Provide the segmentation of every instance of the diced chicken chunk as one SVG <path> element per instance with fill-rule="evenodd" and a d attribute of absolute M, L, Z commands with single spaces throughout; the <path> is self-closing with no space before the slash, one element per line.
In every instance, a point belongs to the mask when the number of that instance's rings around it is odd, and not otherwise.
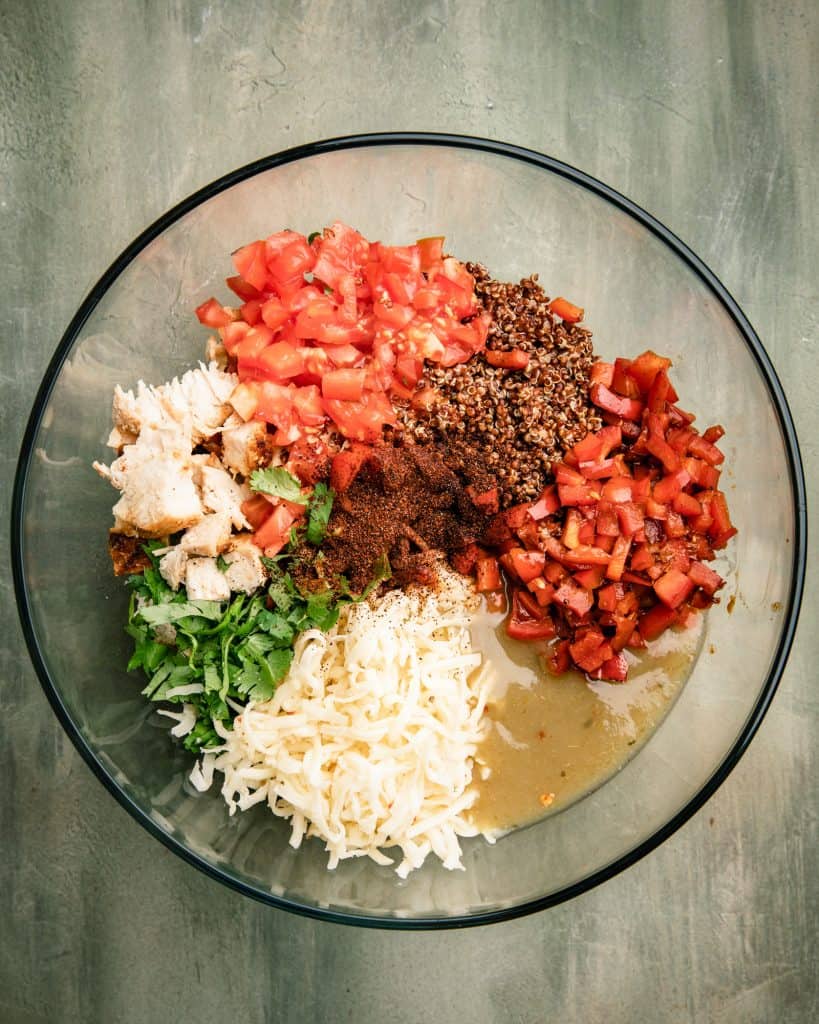
<path fill-rule="evenodd" d="M 136 532 L 147 537 L 161 537 L 192 526 L 203 517 L 203 509 L 193 478 L 193 469 L 189 458 L 178 457 L 176 453 L 156 452 L 151 449 L 142 450 L 138 444 L 126 447 L 124 455 L 111 467 L 111 478 L 116 487 L 121 485 L 122 495 L 113 508 L 115 520 L 114 529 L 123 532 Z M 124 466 L 116 467 L 123 460 L 128 460 Z"/>
<path fill-rule="evenodd" d="M 149 386 L 139 381 L 135 391 L 126 391 L 119 386 L 115 389 L 113 405 L 114 430 L 112 440 L 119 440 L 117 432 L 138 435 L 147 427 L 157 427 L 174 423 L 191 441 L 191 445 L 216 433 L 232 411 L 228 401 L 237 381 L 236 376 L 220 369 L 215 362 L 206 367 L 202 365 L 167 383 L 156 387 Z"/>
<path fill-rule="evenodd" d="M 252 471 L 263 465 L 280 465 L 280 448 L 273 446 L 265 425 L 258 421 L 251 420 L 236 427 L 226 428 L 222 430 L 223 458 L 225 464 L 233 473 L 248 477 Z"/>
<path fill-rule="evenodd" d="M 190 555 L 196 555 L 214 557 L 224 550 L 230 540 L 231 532 L 231 518 L 229 514 L 222 512 L 217 512 L 206 516 L 198 523 L 183 534 L 179 546 Z"/>
<path fill-rule="evenodd" d="M 250 534 L 241 534 L 235 536 L 231 541 L 228 548 L 223 557 L 228 564 L 228 568 L 224 574 L 231 591 L 251 593 L 263 585 L 266 579 L 266 574 L 259 548 L 252 542 Z"/>
<path fill-rule="evenodd" d="M 178 590 L 180 585 L 185 583 L 188 559 L 188 553 L 179 545 L 175 545 L 160 558 L 159 571 L 166 583 L 174 590 Z"/>
<path fill-rule="evenodd" d="M 202 504 L 206 510 L 228 516 L 234 527 L 238 529 L 248 528 L 249 524 L 242 513 L 241 504 L 252 496 L 248 486 L 238 484 L 214 457 L 201 458 L 195 455 L 196 468 L 195 479 L 200 488 Z"/>
<path fill-rule="evenodd" d="M 214 558 L 202 557 L 188 558 L 186 577 L 186 586 L 188 597 L 192 600 L 211 600 L 218 601 L 230 599 L 230 587 L 224 573 L 220 571 Z"/>

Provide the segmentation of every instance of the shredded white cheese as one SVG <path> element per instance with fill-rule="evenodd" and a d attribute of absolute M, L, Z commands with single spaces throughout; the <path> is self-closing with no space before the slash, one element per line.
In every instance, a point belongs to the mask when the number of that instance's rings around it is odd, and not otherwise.
<path fill-rule="evenodd" d="M 190 777 L 196 789 L 208 789 L 215 769 L 224 775 L 222 793 L 234 813 L 266 799 L 273 813 L 292 822 L 291 846 L 298 847 L 305 835 L 322 838 L 329 854 L 329 869 L 349 857 L 369 856 L 379 864 L 394 863 L 383 851 L 398 846 L 403 856 L 396 869 L 403 878 L 433 852 L 448 869 L 462 868 L 459 838 L 479 834 L 466 814 L 478 795 L 471 782 L 476 753 L 487 729 L 482 718 L 490 687 L 478 653 L 472 650 L 469 626 L 474 599 L 464 578 L 446 573 L 439 590 L 394 591 L 376 602 L 350 606 L 331 632 L 306 631 L 297 641 L 292 669 L 271 700 L 249 705 L 235 721 L 219 753 L 206 753 Z"/>

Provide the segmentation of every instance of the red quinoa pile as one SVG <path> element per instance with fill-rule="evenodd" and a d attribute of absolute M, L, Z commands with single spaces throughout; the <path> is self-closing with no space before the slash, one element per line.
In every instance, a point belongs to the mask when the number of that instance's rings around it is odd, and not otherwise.
<path fill-rule="evenodd" d="M 588 393 L 590 367 L 595 359 L 589 330 L 564 322 L 548 310 L 549 299 L 533 274 L 516 284 L 494 281 L 481 264 L 466 264 L 476 281 L 476 296 L 492 317 L 486 351 L 454 367 L 428 366 L 421 387 L 426 400 L 401 410 L 400 419 L 406 438 L 422 445 L 434 440 L 445 441 L 451 466 L 481 465 L 497 480 L 502 508 L 536 498 L 550 478 L 551 467 L 577 442 L 603 425 L 598 411 L 592 406 Z M 506 359 L 501 353 L 515 353 L 511 361 L 529 359 L 520 370 L 491 364 Z"/>

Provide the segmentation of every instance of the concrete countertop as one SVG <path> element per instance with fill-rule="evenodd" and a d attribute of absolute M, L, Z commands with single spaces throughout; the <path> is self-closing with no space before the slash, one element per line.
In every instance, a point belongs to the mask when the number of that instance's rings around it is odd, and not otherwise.
<path fill-rule="evenodd" d="M 24 423 L 50 355 L 85 292 L 127 243 L 168 207 L 216 177 L 259 156 L 314 139 L 359 131 L 425 129 L 482 135 L 531 147 L 575 165 L 622 191 L 669 226 L 712 267 L 755 324 L 788 393 L 806 461 L 809 502 L 817 500 L 817 264 L 819 6 L 812 2 L 711 2 L 707 0 L 489 3 L 484 0 L 202 2 L 0 0 L 0 266 L 2 270 L 2 526 L 6 548 L 10 484 Z M 66 738 L 46 703 L 24 649 L 7 568 L 1 580 L 5 627 L 0 640 L 0 1019 L 8 1024 L 260 1021 L 533 1022 L 810 1022 L 819 1019 L 819 836 L 817 826 L 817 590 L 810 579 L 796 644 L 776 699 L 748 753 L 717 795 L 662 847 L 614 880 L 565 905 L 513 923 L 449 933 L 387 933 L 323 924 L 256 905 L 192 870 L 143 831 L 98 784 Z"/>

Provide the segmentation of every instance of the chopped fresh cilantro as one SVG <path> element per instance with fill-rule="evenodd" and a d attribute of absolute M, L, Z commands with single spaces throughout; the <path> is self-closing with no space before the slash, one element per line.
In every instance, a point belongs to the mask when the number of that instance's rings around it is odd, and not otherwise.
<path fill-rule="evenodd" d="M 282 467 L 271 467 L 255 471 L 250 475 L 250 487 L 254 491 L 271 495 L 296 504 L 307 505 L 309 500 L 302 495 L 300 481 Z"/>
<path fill-rule="evenodd" d="M 324 482 L 319 482 L 315 486 L 309 502 L 308 511 L 308 521 L 306 535 L 308 542 L 315 546 L 319 546 L 323 541 L 332 509 L 334 498 L 334 492 Z"/>

